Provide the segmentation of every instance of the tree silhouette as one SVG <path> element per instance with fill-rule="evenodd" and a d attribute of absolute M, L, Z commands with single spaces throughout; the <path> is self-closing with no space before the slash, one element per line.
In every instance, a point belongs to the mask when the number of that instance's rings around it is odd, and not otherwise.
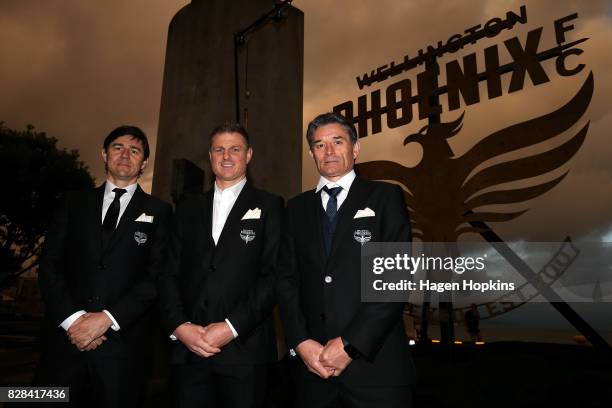
<path fill-rule="evenodd" d="M 48 136 L 43 132 L 38 132 L 29 124 L 24 132 L 6 128 L 4 122 L 0 122 L 0 185 L 2 197 L 0 201 L 0 288 L 9 286 L 15 282 L 18 276 L 37 266 L 41 247 L 50 217 L 60 195 L 65 191 L 85 188 L 94 186 L 94 181 L 87 168 L 79 158 L 78 150 L 57 149 L 57 139 Z"/>

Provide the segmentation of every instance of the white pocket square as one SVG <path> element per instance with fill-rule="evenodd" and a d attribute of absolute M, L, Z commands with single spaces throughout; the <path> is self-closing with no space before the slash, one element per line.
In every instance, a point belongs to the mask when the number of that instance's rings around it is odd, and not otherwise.
<path fill-rule="evenodd" d="M 367 207 L 365 209 L 357 211 L 354 217 L 354 219 L 368 217 L 373 217 L 375 216 L 375 212 L 371 209 Z"/>
<path fill-rule="evenodd" d="M 244 215 L 241 219 L 241 220 L 254 219 L 260 219 L 261 215 L 261 210 L 258 208 L 254 208 L 256 209 L 249 209 Z"/>
<path fill-rule="evenodd" d="M 134 221 L 139 222 L 153 223 L 154 217 L 155 216 L 150 215 L 146 215 L 146 213 L 143 213 Z"/>

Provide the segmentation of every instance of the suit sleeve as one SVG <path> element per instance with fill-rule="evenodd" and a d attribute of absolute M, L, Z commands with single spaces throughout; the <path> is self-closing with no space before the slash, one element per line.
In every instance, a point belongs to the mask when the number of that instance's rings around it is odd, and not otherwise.
<path fill-rule="evenodd" d="M 250 289 L 245 300 L 237 304 L 227 317 L 239 335 L 239 339 L 245 339 L 251 331 L 260 325 L 265 319 L 269 317 L 276 302 L 275 289 L 275 270 L 277 266 L 278 252 L 281 237 L 282 221 L 284 205 L 281 197 L 274 197 L 270 204 L 268 212 L 265 218 L 263 251 L 261 257 L 261 266 L 256 284 Z"/>
<path fill-rule="evenodd" d="M 65 281 L 64 263 L 69 215 L 70 195 L 63 197 L 58 204 L 50 223 L 44 243 L 40 261 L 38 278 L 40 291 L 45 305 L 46 311 L 54 323 L 58 326 L 68 317 L 80 309 L 74 303 Z"/>
<path fill-rule="evenodd" d="M 163 253 L 166 243 L 169 223 L 172 212 L 172 207 L 168 204 L 164 204 L 156 217 L 157 221 L 152 246 L 149 253 L 149 257 L 143 278 L 139 281 L 116 302 L 107 309 L 119 324 L 122 330 L 139 320 L 142 316 L 152 305 L 157 295 L 156 284 L 156 280 L 163 266 Z"/>
<path fill-rule="evenodd" d="M 164 254 L 164 263 L 157 280 L 158 296 L 158 305 L 163 328 L 168 335 L 172 334 L 177 327 L 189 320 L 185 311 L 179 288 L 178 277 L 181 267 L 181 257 L 184 226 L 186 211 L 184 203 L 180 203 L 177 207 L 176 212 L 172 220 L 167 243 Z"/>
<path fill-rule="evenodd" d="M 362 303 L 358 311 L 342 334 L 342 338 L 346 340 L 368 359 L 373 360 L 393 328 L 401 319 L 405 303 L 395 302 L 377 302 L 375 303 Z M 401 188 L 393 185 L 382 214 L 382 235 L 378 242 L 411 242 L 411 229 L 405 202 Z"/>
<path fill-rule="evenodd" d="M 305 319 L 300 306 L 299 275 L 297 267 L 295 244 L 294 236 L 295 230 L 292 213 L 291 205 L 289 204 L 286 212 L 279 258 L 279 264 L 277 270 L 277 283 L 276 288 L 283 326 L 288 346 L 293 349 L 303 341 L 310 338 Z"/>

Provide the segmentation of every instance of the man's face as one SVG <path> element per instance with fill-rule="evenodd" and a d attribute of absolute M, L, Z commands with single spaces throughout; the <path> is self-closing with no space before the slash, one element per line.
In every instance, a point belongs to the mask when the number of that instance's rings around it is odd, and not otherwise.
<path fill-rule="evenodd" d="M 340 124 L 332 123 L 320 127 L 313 133 L 312 142 L 310 153 L 314 160 L 320 175 L 331 181 L 336 181 L 352 170 L 360 149 L 360 145 L 357 141 L 354 146 L 351 141 L 348 133 Z"/>
<path fill-rule="evenodd" d="M 247 169 L 247 165 L 250 161 L 252 156 L 252 149 L 248 147 L 245 139 L 240 133 L 221 133 L 214 136 L 211 142 L 210 153 L 209 151 L 212 170 L 216 177 L 217 185 L 221 188 L 226 188 L 232 186 L 245 177 Z"/>
<path fill-rule="evenodd" d="M 103 159 L 106 165 L 107 172 L 107 176 L 114 185 L 121 186 L 132 184 L 137 180 L 141 170 L 145 169 L 147 162 L 144 158 L 144 147 L 141 141 L 130 135 L 125 135 L 119 137 L 109 144 L 106 150 L 102 150 Z"/>

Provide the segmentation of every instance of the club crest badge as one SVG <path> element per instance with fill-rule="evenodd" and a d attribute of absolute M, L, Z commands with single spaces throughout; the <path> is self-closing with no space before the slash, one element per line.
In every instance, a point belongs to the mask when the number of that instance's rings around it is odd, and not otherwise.
<path fill-rule="evenodd" d="M 146 233 L 138 231 L 137 230 L 134 234 L 134 239 L 137 243 L 139 245 L 146 243 L 146 242 L 148 238 Z"/>
<path fill-rule="evenodd" d="M 247 244 L 255 239 L 255 231 L 254 231 L 250 229 L 244 229 L 240 231 L 240 236 L 243 241 Z"/>
<path fill-rule="evenodd" d="M 353 235 L 354 239 L 362 245 L 368 242 L 372 239 L 372 235 L 370 231 L 368 230 L 355 230 Z"/>

